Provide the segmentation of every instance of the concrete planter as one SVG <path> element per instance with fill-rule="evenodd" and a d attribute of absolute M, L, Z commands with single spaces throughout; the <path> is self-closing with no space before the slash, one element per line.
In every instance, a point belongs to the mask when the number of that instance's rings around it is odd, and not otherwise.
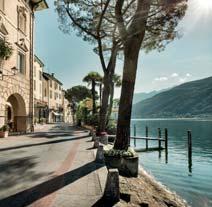
<path fill-rule="evenodd" d="M 98 148 L 99 146 L 99 137 L 95 137 L 93 148 Z"/>
<path fill-rule="evenodd" d="M 108 143 L 108 135 L 101 135 L 99 140 L 100 142 L 101 143 L 105 145 L 109 144 Z"/>
<path fill-rule="evenodd" d="M 8 131 L 2 132 L 4 131 L 0 131 L 0 138 L 7 138 L 9 133 Z"/>
<path fill-rule="evenodd" d="M 126 176 L 129 177 L 137 177 L 138 175 L 139 158 L 138 156 L 130 157 L 121 157 L 109 156 L 105 156 L 105 162 L 109 169 L 110 168 L 117 168 L 119 171 L 120 175 Z"/>

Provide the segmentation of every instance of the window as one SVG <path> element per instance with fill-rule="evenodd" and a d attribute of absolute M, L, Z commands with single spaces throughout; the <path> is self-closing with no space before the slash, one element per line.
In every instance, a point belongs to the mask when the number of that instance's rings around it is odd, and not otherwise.
<path fill-rule="evenodd" d="M 52 91 L 50 91 L 50 99 L 52 99 Z"/>
<path fill-rule="evenodd" d="M 55 93 L 55 101 L 57 99 L 58 95 L 59 94 Z"/>
<path fill-rule="evenodd" d="M 46 98 L 47 94 L 47 91 L 45 87 L 44 91 L 44 95 Z"/>
<path fill-rule="evenodd" d="M 34 80 L 34 91 L 36 91 L 36 80 Z"/>
<path fill-rule="evenodd" d="M 43 72 L 39 71 L 39 76 L 40 82 L 42 79 L 42 73 Z"/>
<path fill-rule="evenodd" d="M 5 4 L 4 0 L 0 0 L 0 10 L 3 11 L 4 11 L 4 8 Z"/>
<path fill-rule="evenodd" d="M 17 68 L 18 69 L 20 73 L 25 74 L 25 55 L 19 52 L 18 53 Z"/>
<path fill-rule="evenodd" d="M 55 91 L 58 87 L 58 85 L 55 81 Z"/>
<path fill-rule="evenodd" d="M 19 28 L 22 32 L 26 33 L 26 15 L 22 12 L 24 11 L 20 11 L 18 17 L 19 15 L 19 20 L 18 18 L 19 22 Z"/>
<path fill-rule="evenodd" d="M 50 87 L 52 87 L 52 80 L 50 80 Z"/>
<path fill-rule="evenodd" d="M 34 72 L 33 70 L 34 76 L 35 78 L 36 76 L 36 66 L 34 66 Z"/>

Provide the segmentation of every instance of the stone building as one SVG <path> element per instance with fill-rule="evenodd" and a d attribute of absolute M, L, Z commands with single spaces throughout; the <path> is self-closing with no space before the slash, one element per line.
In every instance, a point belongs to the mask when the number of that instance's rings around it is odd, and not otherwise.
<path fill-rule="evenodd" d="M 63 105 L 63 120 L 65 123 L 69 123 L 74 124 L 73 115 L 70 102 L 65 98 L 65 91 L 63 91 L 62 101 Z"/>
<path fill-rule="evenodd" d="M 34 59 L 34 64 L 33 77 L 33 81 L 34 99 L 34 123 L 46 122 L 49 120 L 45 117 L 48 117 L 48 101 L 44 101 L 44 99 L 47 95 L 47 90 L 44 90 L 44 85 L 45 81 L 43 77 L 44 65 L 44 64 L 35 54 Z"/>
<path fill-rule="evenodd" d="M 21 131 L 27 131 L 32 129 L 33 123 L 33 60 L 34 54 L 33 56 L 34 12 L 48 8 L 48 6 L 45 0 L 0 0 L 0 38 L 4 39 L 12 45 L 13 49 L 13 54 L 8 60 L 4 61 L 3 67 L 0 68 L 1 79 L 0 80 L 0 127 L 4 124 L 10 123 L 11 130 L 20 132 Z M 14 75 L 11 69 L 17 68 L 18 73 Z"/>
<path fill-rule="evenodd" d="M 47 102 L 49 114 L 48 115 L 48 121 L 49 123 L 60 122 L 64 121 L 63 118 L 63 98 L 64 92 L 63 94 L 62 85 L 63 85 L 55 76 L 53 72 L 52 74 L 46 73 L 44 71 L 43 75 L 44 81 L 43 85 L 44 89 L 44 98 L 43 100 L 46 104 Z"/>

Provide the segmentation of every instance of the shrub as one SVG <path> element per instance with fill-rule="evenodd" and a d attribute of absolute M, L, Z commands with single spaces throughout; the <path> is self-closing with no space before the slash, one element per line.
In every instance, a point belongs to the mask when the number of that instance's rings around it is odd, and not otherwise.
<path fill-rule="evenodd" d="M 104 152 L 104 156 L 120 157 L 134 157 L 136 153 L 135 152 L 132 148 L 129 147 L 127 151 L 125 150 L 117 150 L 113 149 L 105 150 Z"/>
<path fill-rule="evenodd" d="M 87 117 L 86 124 L 94 126 L 98 126 L 98 114 L 94 114 L 96 115 L 88 115 Z"/>
<path fill-rule="evenodd" d="M 117 125 L 115 120 L 110 120 L 108 124 L 106 129 L 107 133 L 111 135 L 115 135 L 116 133 Z"/>
<path fill-rule="evenodd" d="M 13 49 L 11 45 L 11 44 L 0 38 L 0 59 L 2 60 L 6 60 L 12 55 Z"/>
<path fill-rule="evenodd" d="M 8 125 L 3 125 L 0 129 L 0 131 L 7 132 L 5 131 L 9 131 L 9 129 Z"/>

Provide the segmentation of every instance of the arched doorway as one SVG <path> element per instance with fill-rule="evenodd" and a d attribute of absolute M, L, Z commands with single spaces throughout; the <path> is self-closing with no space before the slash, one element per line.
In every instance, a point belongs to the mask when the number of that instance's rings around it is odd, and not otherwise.
<path fill-rule="evenodd" d="M 6 110 L 6 123 L 10 126 L 11 130 L 10 128 L 11 131 L 20 132 L 26 132 L 27 128 L 27 123 L 26 108 L 24 100 L 21 95 L 17 94 L 13 94 L 7 99 Z"/>

